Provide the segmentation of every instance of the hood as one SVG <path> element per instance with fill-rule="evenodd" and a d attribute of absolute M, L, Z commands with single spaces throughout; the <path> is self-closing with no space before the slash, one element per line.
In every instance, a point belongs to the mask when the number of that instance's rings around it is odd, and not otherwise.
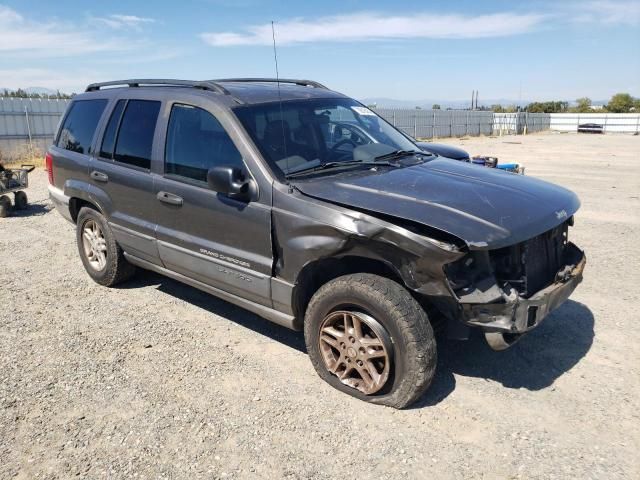
<path fill-rule="evenodd" d="M 429 153 L 433 153 L 441 156 L 457 160 L 469 160 L 470 158 L 469 153 L 462 149 L 454 146 L 442 144 L 426 142 L 416 142 L 416 144 L 420 149 Z"/>
<path fill-rule="evenodd" d="M 377 213 L 407 219 L 448 233 L 461 239 L 472 249 L 494 249 L 525 241 L 564 222 L 578 210 L 580 202 L 573 192 L 545 181 L 488 168 L 480 168 L 474 165 L 445 158 L 437 158 L 424 163 L 407 167 L 360 170 L 296 182 L 295 186 L 304 194 L 323 200 Z"/>

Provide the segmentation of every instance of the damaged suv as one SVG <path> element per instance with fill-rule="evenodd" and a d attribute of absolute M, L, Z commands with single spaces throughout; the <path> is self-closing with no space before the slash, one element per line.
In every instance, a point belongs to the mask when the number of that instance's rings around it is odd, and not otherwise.
<path fill-rule="evenodd" d="M 93 84 L 71 102 L 46 157 L 50 195 L 59 212 L 76 225 L 78 252 L 88 274 L 99 284 L 110 287 L 130 277 L 137 268 L 154 271 L 203 290 L 289 328 L 303 331 L 309 356 L 319 375 L 334 387 L 365 401 L 401 408 L 411 404 L 430 386 L 436 366 L 435 324 L 455 338 L 465 338 L 472 327 L 483 331 L 490 346 L 501 351 L 534 328 L 569 296 L 582 279 L 585 256 L 567 237 L 580 201 L 572 192 L 544 181 L 482 168 L 422 151 L 417 145 L 362 104 L 310 80 L 232 79 L 200 82 L 146 79 Z"/>

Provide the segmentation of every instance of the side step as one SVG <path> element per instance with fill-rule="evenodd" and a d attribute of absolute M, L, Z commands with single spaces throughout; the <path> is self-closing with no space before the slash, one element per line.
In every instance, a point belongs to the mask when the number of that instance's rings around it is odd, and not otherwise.
<path fill-rule="evenodd" d="M 295 317 L 283 313 L 273 309 L 242 298 L 188 277 L 128 254 L 125 251 L 124 256 L 130 263 L 144 269 L 153 271 L 201 290 L 236 305 L 277 324 L 293 330 L 301 330 L 300 326 Z"/>

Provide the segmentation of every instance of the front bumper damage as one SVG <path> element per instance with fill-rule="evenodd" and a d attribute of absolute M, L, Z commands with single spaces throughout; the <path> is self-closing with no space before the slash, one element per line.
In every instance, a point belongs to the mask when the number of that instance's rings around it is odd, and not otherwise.
<path fill-rule="evenodd" d="M 546 316 L 566 301 L 581 281 L 586 262 L 585 253 L 569 242 L 567 246 L 565 266 L 557 273 L 555 282 L 525 299 L 512 289 L 509 294 L 505 294 L 502 300 L 496 303 L 480 304 L 462 303 L 462 319 L 465 324 L 482 329 L 489 344 L 494 350 L 504 350 L 520 339 L 522 335 L 534 329 L 544 320 Z"/>

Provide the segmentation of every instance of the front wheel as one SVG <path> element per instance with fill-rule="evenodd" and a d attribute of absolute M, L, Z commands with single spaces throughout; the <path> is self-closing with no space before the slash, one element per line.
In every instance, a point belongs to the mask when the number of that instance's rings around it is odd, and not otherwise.
<path fill-rule="evenodd" d="M 404 287 L 389 279 L 371 274 L 353 274 L 337 278 L 322 286 L 312 298 L 307 309 L 304 326 L 306 346 L 313 365 L 320 376 L 334 387 L 365 401 L 400 408 L 410 405 L 429 387 L 434 375 L 437 361 L 435 337 L 427 316 L 423 309 Z"/>

